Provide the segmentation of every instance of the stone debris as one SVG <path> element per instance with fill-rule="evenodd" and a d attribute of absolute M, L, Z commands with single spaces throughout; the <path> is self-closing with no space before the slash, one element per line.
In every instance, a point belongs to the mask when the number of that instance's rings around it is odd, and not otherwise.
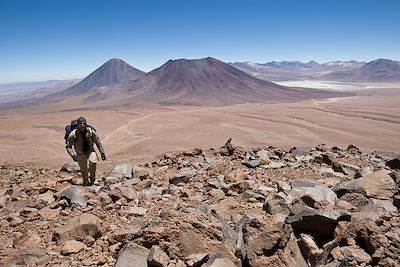
<path fill-rule="evenodd" d="M 72 186 L 62 191 L 59 195 L 59 196 L 61 199 L 65 199 L 67 200 L 69 205 L 76 205 L 81 207 L 84 208 L 87 206 L 87 202 L 86 198 L 74 187 Z"/>
<path fill-rule="evenodd" d="M 168 255 L 158 246 L 157 245 L 153 245 L 150 250 L 147 261 L 148 261 L 148 266 L 153 267 L 166 267 L 169 265 L 170 259 Z"/>
<path fill-rule="evenodd" d="M 120 165 L 117 165 L 108 175 L 108 177 L 120 178 L 120 179 L 124 178 L 128 178 L 129 179 L 133 177 L 132 172 L 133 174 L 133 168 L 131 164 L 124 164 Z"/>
<path fill-rule="evenodd" d="M 80 168 L 78 163 L 77 162 L 73 162 L 71 163 L 67 163 L 63 165 L 60 171 L 63 172 L 72 173 L 76 173 L 80 172 Z"/>
<path fill-rule="evenodd" d="M 98 170 L 98 185 L 89 187 L 80 186 L 81 179 L 74 164 L 65 164 L 61 171 L 36 168 L 32 165 L 20 166 L 4 163 L 0 170 L 0 266 L 111 266 L 192 267 L 325 266 L 400 266 L 400 191 L 399 155 L 374 153 L 365 153 L 352 144 L 345 149 L 321 144 L 309 150 L 294 147 L 288 150 L 271 146 L 252 149 L 245 149 L 234 145 L 229 138 L 222 148 L 205 150 L 201 148 L 163 154 L 144 164 L 129 162 Z"/>

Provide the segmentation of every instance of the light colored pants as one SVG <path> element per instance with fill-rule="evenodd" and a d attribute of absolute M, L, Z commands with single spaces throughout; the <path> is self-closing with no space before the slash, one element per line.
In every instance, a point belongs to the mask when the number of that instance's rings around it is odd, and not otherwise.
<path fill-rule="evenodd" d="M 83 179 L 83 183 L 84 185 L 93 184 L 95 180 L 96 176 L 96 167 L 98 160 L 98 158 L 96 152 L 91 152 L 88 156 L 85 154 L 77 154 L 78 158 L 78 163 L 80 167 L 80 171 Z M 90 177 L 88 177 L 88 169 L 89 167 Z"/>

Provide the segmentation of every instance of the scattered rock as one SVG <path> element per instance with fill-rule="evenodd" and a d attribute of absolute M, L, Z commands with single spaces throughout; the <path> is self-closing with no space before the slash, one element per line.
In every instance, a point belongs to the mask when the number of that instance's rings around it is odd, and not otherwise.
<path fill-rule="evenodd" d="M 61 227 L 56 231 L 54 232 L 53 236 L 53 240 L 59 243 L 64 242 L 68 240 L 77 240 L 81 241 L 85 239 L 87 235 L 96 239 L 102 236 L 100 228 L 100 219 L 93 215 L 84 213 L 74 218 L 66 225 Z"/>
<path fill-rule="evenodd" d="M 328 188 L 323 185 L 311 181 L 303 180 L 296 180 L 292 185 L 292 189 L 289 194 L 289 196 L 293 201 L 297 201 L 301 199 L 306 204 L 311 207 L 315 207 L 315 202 L 323 202 L 335 205 L 337 198 L 335 192 Z"/>
<path fill-rule="evenodd" d="M 110 165 L 99 165 L 98 185 L 89 187 L 70 186 L 71 182 L 81 184 L 82 178 L 56 170 L 36 169 L 33 163 L 22 166 L 2 164 L 0 171 L 0 218 L 1 222 L 0 265 L 13 266 L 158 266 L 176 267 L 199 266 L 336 266 L 398 266 L 400 250 L 399 231 L 400 220 L 398 188 L 400 184 L 400 171 L 391 165 L 393 158 L 379 153 L 361 153 L 358 148 L 350 146 L 346 149 L 321 145 L 309 151 L 293 148 L 288 151 L 273 146 L 251 149 L 234 147 L 230 140 L 220 149 L 195 149 L 164 154 L 146 163 L 115 168 L 116 177 L 108 176 Z M 53 240 L 49 240 L 49 234 L 53 234 Z"/>
<path fill-rule="evenodd" d="M 74 240 L 67 240 L 64 245 L 62 249 L 61 254 L 64 255 L 74 254 L 79 252 L 85 248 L 85 244 L 81 242 Z"/>
<path fill-rule="evenodd" d="M 206 263 L 201 266 L 208 267 L 234 267 L 238 266 L 238 265 L 220 255 L 213 255 L 209 257 Z"/>
<path fill-rule="evenodd" d="M 310 266 L 316 266 L 317 262 L 320 257 L 324 252 L 323 250 L 319 248 L 315 241 L 313 237 L 307 234 L 305 234 L 301 233 L 298 242 L 299 247 L 304 258 Z"/>
<path fill-rule="evenodd" d="M 133 215 L 144 216 L 146 214 L 147 210 L 146 208 L 140 207 L 129 207 L 128 209 L 123 212 L 129 215 Z"/>
<path fill-rule="evenodd" d="M 282 162 L 272 161 L 267 165 L 264 166 L 268 169 L 279 169 L 284 167 L 285 165 L 286 164 Z"/>
<path fill-rule="evenodd" d="M 65 199 L 68 201 L 69 205 L 76 205 L 81 207 L 84 208 L 87 206 L 87 200 L 75 187 L 71 186 L 60 193 L 59 196 L 61 199 Z"/>
<path fill-rule="evenodd" d="M 242 163 L 245 166 L 249 168 L 255 168 L 259 166 L 261 162 L 261 160 L 259 159 L 253 159 L 255 160 L 250 160 L 246 162 Z"/>
<path fill-rule="evenodd" d="M 361 178 L 350 181 L 340 183 L 333 188 L 333 192 L 334 190 L 339 197 L 347 193 L 359 193 L 365 196 L 377 198 L 382 199 L 388 199 L 392 197 L 397 191 L 397 187 L 394 181 L 390 176 L 390 172 L 386 170 L 380 170 L 365 176 Z"/>
<path fill-rule="evenodd" d="M 78 163 L 77 162 L 73 162 L 71 163 L 67 163 L 63 165 L 60 171 L 63 172 L 72 173 L 76 173 L 80 171 L 80 168 Z"/>
<path fill-rule="evenodd" d="M 367 263 L 371 261 L 371 256 L 363 250 L 361 248 L 355 247 L 345 246 L 343 247 L 337 247 L 332 250 L 331 254 L 333 258 L 341 262 L 345 260 L 349 262 L 353 260 L 355 260 L 357 264 L 363 263 L 367 262 Z"/>
<path fill-rule="evenodd" d="M 387 166 L 392 169 L 395 169 L 400 170 L 400 157 L 396 157 L 398 158 L 394 158 L 386 162 L 386 166 Z"/>
<path fill-rule="evenodd" d="M 150 250 L 147 261 L 149 267 L 167 267 L 170 261 L 170 259 L 169 257 L 159 246 L 153 245 Z"/>
<path fill-rule="evenodd" d="M 117 260 L 115 264 L 115 267 L 147 267 L 147 261 L 149 254 L 150 250 L 146 248 L 132 242 L 128 242 L 118 253 L 117 258 Z"/>
<path fill-rule="evenodd" d="M 110 177 L 119 178 L 117 179 L 128 178 L 128 179 L 132 178 L 132 176 L 133 168 L 131 164 L 126 163 L 124 164 L 118 165 L 114 167 L 114 169 L 107 175 Z"/>
<path fill-rule="evenodd" d="M 309 234 L 315 238 L 319 244 L 323 244 L 332 239 L 334 234 L 335 228 L 339 221 L 350 221 L 350 216 L 348 213 L 339 211 L 321 211 L 310 209 L 306 209 L 301 212 L 297 214 L 287 217 L 285 222 L 291 224 L 295 234 L 305 233 Z"/>

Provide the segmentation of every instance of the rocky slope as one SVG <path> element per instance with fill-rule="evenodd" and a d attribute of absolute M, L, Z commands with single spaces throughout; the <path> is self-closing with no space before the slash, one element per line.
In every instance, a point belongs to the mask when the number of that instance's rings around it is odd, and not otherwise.
<path fill-rule="evenodd" d="M 400 266 L 400 224 L 399 206 L 400 160 L 398 156 L 375 153 L 363 153 L 356 147 L 351 145 L 346 149 L 321 145 L 309 151 L 293 148 L 288 151 L 273 147 L 244 149 L 227 142 L 222 148 L 208 150 L 194 149 L 190 151 L 165 154 L 146 164 L 127 163 L 108 170 L 100 170 L 97 184 L 86 188 L 80 185 L 81 180 L 74 164 L 66 164 L 61 171 L 3 164 L 0 169 L 0 266 L 11 266 L 214 266 Z"/>

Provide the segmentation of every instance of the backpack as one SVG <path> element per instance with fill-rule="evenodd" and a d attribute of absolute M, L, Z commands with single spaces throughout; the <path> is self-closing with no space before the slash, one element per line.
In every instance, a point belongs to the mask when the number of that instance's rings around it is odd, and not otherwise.
<path fill-rule="evenodd" d="M 65 138 L 65 143 L 67 143 L 68 137 L 73 130 L 77 129 L 78 125 L 77 120 L 72 120 L 70 124 L 70 125 L 65 126 L 65 133 L 64 140 Z M 92 130 L 96 131 L 94 127 L 89 125 L 86 125 L 87 128 L 88 126 L 91 133 L 91 129 Z"/>

